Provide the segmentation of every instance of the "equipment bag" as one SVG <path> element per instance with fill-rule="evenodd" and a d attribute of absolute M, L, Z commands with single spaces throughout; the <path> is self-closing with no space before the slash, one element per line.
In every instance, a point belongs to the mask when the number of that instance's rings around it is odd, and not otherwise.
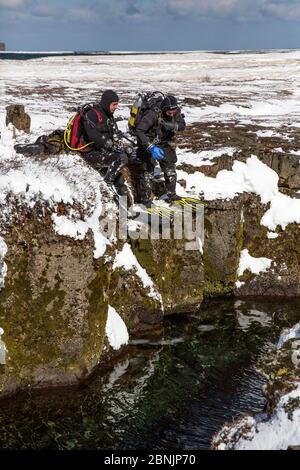
<path fill-rule="evenodd" d="M 16 152 L 24 155 L 35 156 L 52 155 L 56 155 L 64 153 L 65 149 L 64 140 L 64 130 L 57 129 L 48 135 L 43 135 L 38 137 L 36 141 L 32 144 L 18 144 L 14 146 Z"/>
<path fill-rule="evenodd" d="M 69 121 L 66 127 L 64 134 L 64 142 L 66 146 L 69 150 L 84 152 L 89 151 L 91 146 L 94 142 L 85 143 L 84 134 L 83 120 L 85 115 L 88 111 L 93 110 L 97 115 L 99 123 L 102 122 L 102 117 L 99 111 L 95 108 L 93 104 L 87 104 L 77 109 L 76 113 Z"/>

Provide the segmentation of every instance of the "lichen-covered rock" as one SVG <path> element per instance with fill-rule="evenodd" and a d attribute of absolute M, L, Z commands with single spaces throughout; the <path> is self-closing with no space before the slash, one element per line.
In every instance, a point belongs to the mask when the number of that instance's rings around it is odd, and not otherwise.
<path fill-rule="evenodd" d="M 234 292 L 238 296 L 251 296 L 255 295 L 272 296 L 280 296 L 291 297 L 300 295 L 300 286 L 299 269 L 300 255 L 299 238 L 300 232 L 298 224 L 289 224 L 284 231 L 279 228 L 272 235 L 275 238 L 268 238 L 269 229 L 261 224 L 261 220 L 268 207 L 260 203 L 259 198 L 252 195 L 244 195 L 243 200 L 243 215 L 244 219 L 243 223 L 242 248 L 248 249 L 251 256 L 257 258 L 264 257 L 272 260 L 270 268 L 265 271 L 258 274 L 254 274 L 249 271 L 245 271 L 243 275 L 239 277 L 239 283 Z"/>
<path fill-rule="evenodd" d="M 237 271 L 242 243 L 243 224 L 242 217 L 242 202 L 240 198 L 229 201 L 217 200 L 209 202 L 209 206 L 205 211 L 205 232 L 204 255 L 204 274 L 205 282 L 204 295 L 208 297 L 227 294 L 232 292 L 237 278 Z"/>
<path fill-rule="evenodd" d="M 277 345 L 270 345 L 268 349 L 259 360 L 257 367 L 260 373 L 264 375 L 267 380 L 264 390 L 266 401 L 264 412 L 255 416 L 247 415 L 239 417 L 231 423 L 225 423 L 221 430 L 212 437 L 212 449 L 223 450 L 227 449 L 272 450 L 286 449 L 298 445 L 300 440 L 299 426 L 300 406 L 300 389 L 299 384 L 300 362 L 300 323 L 282 332 Z"/>
<path fill-rule="evenodd" d="M 10 105 L 6 107 L 7 116 L 6 114 L 6 124 L 7 126 L 10 122 L 11 123 L 19 130 L 28 133 L 30 132 L 30 127 L 31 121 L 30 117 L 25 111 L 24 105 Z"/>
<path fill-rule="evenodd" d="M 197 312 L 201 304 L 203 297 L 204 278 L 203 263 L 203 259 L 199 249 L 187 250 L 187 240 L 174 240 L 171 236 L 171 240 L 144 240 L 140 239 L 136 240 L 132 240 L 132 249 L 142 267 L 144 267 L 156 284 L 161 295 L 164 308 L 165 315 L 172 313 L 178 313 Z"/>
<path fill-rule="evenodd" d="M 109 293 L 110 303 L 118 312 L 124 320 L 129 330 L 132 334 L 141 334 L 161 326 L 164 312 L 164 307 L 162 297 L 155 283 L 146 270 L 140 264 L 131 250 L 129 243 L 125 243 L 120 249 L 117 254 L 114 261 L 113 268 L 110 278 L 110 286 Z M 131 264 L 123 266 L 121 259 L 118 263 L 118 256 L 123 253 L 126 258 L 126 263 L 131 257 Z"/>
<path fill-rule="evenodd" d="M 84 241 L 76 241 L 68 237 L 60 237 L 53 231 L 51 220 L 46 217 L 41 220 L 30 218 L 15 226 L 6 237 L 8 252 L 6 259 L 8 270 L 5 280 L 5 287 L 0 293 L 0 324 L 4 331 L 2 338 L 8 351 L 6 364 L 3 368 L 0 378 L 0 396 L 27 386 L 37 386 L 41 387 L 76 383 L 87 376 L 99 362 L 102 351 L 106 318 L 107 317 L 109 266 L 93 259 L 93 241 L 90 236 Z"/>

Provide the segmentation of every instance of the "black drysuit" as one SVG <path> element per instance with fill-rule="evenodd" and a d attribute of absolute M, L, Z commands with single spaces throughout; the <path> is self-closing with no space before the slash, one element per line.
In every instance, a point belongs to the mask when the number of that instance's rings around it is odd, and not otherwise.
<path fill-rule="evenodd" d="M 177 178 L 175 165 L 177 158 L 175 148 L 175 135 L 177 131 L 183 131 L 186 126 L 184 116 L 178 107 L 176 114 L 173 118 L 169 119 L 161 113 L 158 113 L 151 109 L 145 112 L 141 119 L 136 126 L 136 133 L 138 145 L 137 156 L 141 162 L 139 170 L 139 175 L 141 195 L 141 202 L 146 203 L 151 200 L 152 184 L 151 185 L 155 163 L 147 149 L 152 144 L 156 145 L 164 150 L 164 159 L 158 162 L 164 174 L 166 188 L 168 196 L 176 195 L 176 184 Z"/>
<path fill-rule="evenodd" d="M 118 184 L 121 174 L 122 168 L 128 164 L 128 158 L 125 152 L 114 150 L 114 137 L 118 131 L 117 126 L 112 114 L 111 114 L 100 104 L 92 105 L 96 110 L 92 109 L 88 110 L 84 115 L 83 119 L 84 141 L 89 142 L 93 142 L 92 151 L 81 153 L 81 156 L 93 167 L 100 172 L 105 168 L 108 168 L 104 179 L 109 183 Z"/>

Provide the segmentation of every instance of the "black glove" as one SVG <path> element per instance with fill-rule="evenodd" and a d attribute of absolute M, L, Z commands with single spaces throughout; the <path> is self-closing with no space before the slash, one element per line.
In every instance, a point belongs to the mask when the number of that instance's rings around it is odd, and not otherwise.
<path fill-rule="evenodd" d="M 162 124 L 162 126 L 166 131 L 170 131 L 175 132 L 178 130 L 178 123 L 175 121 L 164 121 L 163 119 Z"/>

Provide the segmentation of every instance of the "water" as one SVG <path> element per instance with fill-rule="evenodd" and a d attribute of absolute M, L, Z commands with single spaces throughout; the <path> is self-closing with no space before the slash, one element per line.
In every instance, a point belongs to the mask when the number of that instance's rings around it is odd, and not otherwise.
<path fill-rule="evenodd" d="M 39 51 L 0 51 L 0 60 L 28 60 L 40 58 L 60 56 L 73 56 L 82 55 L 86 56 L 101 55 L 138 55 L 175 54 L 181 54 L 197 52 L 216 54 L 236 54 L 234 55 L 243 54 L 265 54 L 272 53 L 275 51 L 279 53 L 287 53 L 293 51 L 298 51 L 298 49 L 258 49 L 256 50 L 235 50 L 203 51 L 193 50 L 195 51 L 43 51 L 45 52 Z"/>
<path fill-rule="evenodd" d="M 85 385 L 77 388 L 25 393 L 0 402 L 0 447 L 24 449 L 114 449 L 189 450 L 210 448 L 211 436 L 227 421 L 246 412 L 256 413 L 262 411 L 265 403 L 262 391 L 264 380 L 255 370 L 255 365 L 268 346 L 277 342 L 281 329 L 299 322 L 300 301 L 262 302 L 235 302 L 231 300 L 213 302 L 201 308 L 201 316 L 181 316 L 168 320 L 160 337 L 133 340 L 125 354 L 109 370 L 96 373 Z"/>
<path fill-rule="evenodd" d="M 82 55 L 92 56 L 93 55 L 104 55 L 107 53 L 103 51 L 95 52 L 90 51 L 84 52 L 69 51 L 55 52 L 48 51 L 42 52 L 24 52 L 20 51 L 12 52 L 6 51 L 4 52 L 0 52 L 0 60 L 28 60 L 40 58 L 51 57 L 60 57 Z"/>
<path fill-rule="evenodd" d="M 83 51 L 46 51 L 42 52 L 36 51 L 37 52 L 15 51 L 9 51 L 1 52 L 0 50 L 0 60 L 28 60 L 49 57 L 54 57 L 81 56 L 89 56 L 122 55 L 145 55 L 166 54 L 169 52 L 161 51 L 144 51 L 146 52 L 140 51 Z M 172 51 L 171 54 L 179 54 L 184 53 L 179 51 Z"/>

